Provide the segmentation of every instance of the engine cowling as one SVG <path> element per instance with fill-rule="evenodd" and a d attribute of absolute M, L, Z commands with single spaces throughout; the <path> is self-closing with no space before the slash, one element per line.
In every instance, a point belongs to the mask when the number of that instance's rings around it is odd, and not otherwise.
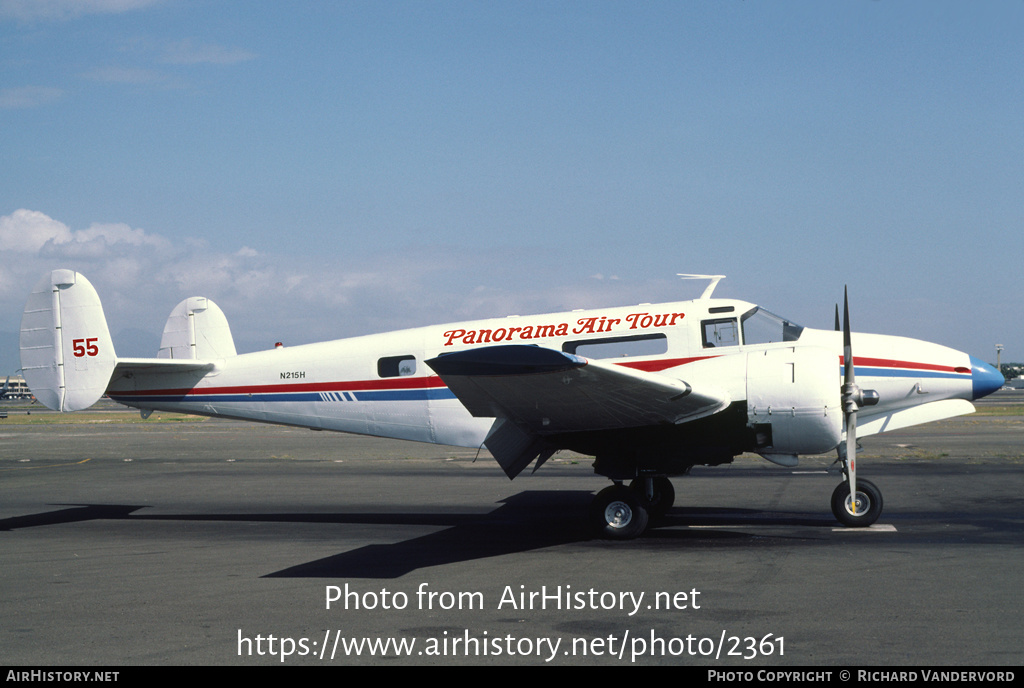
<path fill-rule="evenodd" d="M 822 347 L 794 346 L 773 348 L 747 354 L 747 398 L 748 426 L 754 430 L 756 451 L 766 458 L 784 465 L 796 465 L 796 455 L 822 453 L 834 449 L 840 442 L 843 428 L 838 359 L 837 353 Z"/>

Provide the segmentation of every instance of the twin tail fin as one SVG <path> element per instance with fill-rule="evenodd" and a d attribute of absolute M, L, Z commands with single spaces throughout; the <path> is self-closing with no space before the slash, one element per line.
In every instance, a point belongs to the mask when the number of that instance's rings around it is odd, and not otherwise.
<path fill-rule="evenodd" d="M 26 382 L 38 400 L 49 408 L 61 411 L 73 411 L 89 407 L 104 393 L 116 364 L 117 359 L 98 295 L 91 283 L 79 273 L 69 270 L 55 270 L 35 285 L 28 299 L 21 323 L 20 344 L 22 369 Z"/>
<path fill-rule="evenodd" d="M 138 375 L 160 375 L 213 369 L 217 360 L 236 356 L 236 351 L 227 321 L 222 311 L 211 301 L 202 297 L 191 297 L 181 302 L 172 312 L 164 329 L 158 357 L 151 359 L 117 358 L 99 297 L 93 285 L 81 274 L 71 270 L 54 270 L 35 286 L 28 299 L 21 324 L 20 343 L 22 369 L 26 382 L 39 402 L 52 409 L 67 412 L 88 408 L 104 394 L 113 379 Z"/>

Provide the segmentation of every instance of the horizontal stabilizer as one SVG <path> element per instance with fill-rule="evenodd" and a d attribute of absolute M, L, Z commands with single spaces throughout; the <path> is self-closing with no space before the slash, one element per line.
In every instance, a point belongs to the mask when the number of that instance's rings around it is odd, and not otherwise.
<path fill-rule="evenodd" d="M 136 403 L 137 397 L 150 398 L 154 393 L 169 390 L 190 389 L 195 386 L 209 373 L 215 370 L 216 365 L 213 361 L 133 358 L 118 360 L 106 391 L 112 399 L 131 406 L 138 406 L 143 409 L 152 407 Z"/>
<path fill-rule="evenodd" d="M 199 360 L 178 360 L 138 358 L 127 358 L 125 359 L 118 359 L 111 379 L 115 380 L 122 377 L 132 377 L 136 375 L 173 374 L 201 371 L 212 371 L 215 367 L 214 362 Z"/>

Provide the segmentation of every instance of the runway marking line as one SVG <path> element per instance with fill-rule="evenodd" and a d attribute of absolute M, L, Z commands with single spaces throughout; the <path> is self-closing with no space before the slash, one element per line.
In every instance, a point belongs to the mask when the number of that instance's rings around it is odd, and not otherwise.
<path fill-rule="evenodd" d="M 770 528 L 785 527 L 784 525 L 762 524 L 742 524 L 728 525 L 725 524 L 721 525 L 690 525 L 685 527 L 693 529 L 737 529 L 760 528 Z M 875 524 L 865 528 L 858 528 L 838 527 L 832 528 L 832 532 L 898 532 L 895 526 L 890 524 Z"/>
<path fill-rule="evenodd" d="M 83 459 L 83 460 L 69 464 L 68 463 L 30 466 L 22 466 L 0 469 L 0 472 L 20 470 L 27 470 L 43 468 L 55 468 L 72 466 L 84 464 L 85 463 L 91 461 L 91 459 Z"/>

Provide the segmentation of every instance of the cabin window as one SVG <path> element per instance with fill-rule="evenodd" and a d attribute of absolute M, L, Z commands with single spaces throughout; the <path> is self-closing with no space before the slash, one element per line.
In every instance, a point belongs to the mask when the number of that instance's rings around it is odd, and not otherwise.
<path fill-rule="evenodd" d="M 578 340 L 566 342 L 562 347 L 563 352 L 578 355 L 586 358 L 597 359 L 661 355 L 668 352 L 667 335 L 660 333 L 651 334 Z"/>
<path fill-rule="evenodd" d="M 704 348 L 735 346 L 739 345 L 739 330 L 736 318 L 721 318 L 723 319 L 706 320 L 702 321 L 702 340 Z"/>
<path fill-rule="evenodd" d="M 385 378 L 389 377 L 408 376 L 414 375 L 416 371 L 416 360 L 414 356 L 410 355 L 394 356 L 380 358 L 377 363 L 377 369 L 379 377 Z"/>

